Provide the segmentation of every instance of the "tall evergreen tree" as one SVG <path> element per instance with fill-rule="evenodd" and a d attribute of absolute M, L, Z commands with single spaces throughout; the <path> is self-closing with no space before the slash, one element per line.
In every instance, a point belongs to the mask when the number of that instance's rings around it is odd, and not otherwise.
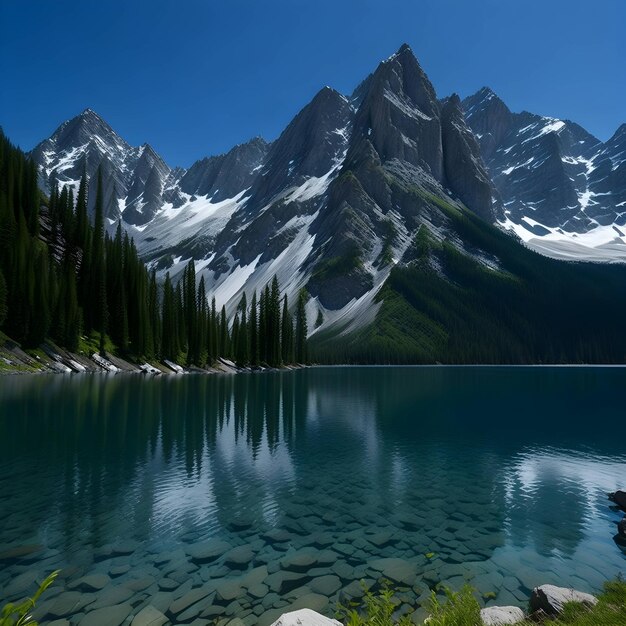
<path fill-rule="evenodd" d="M 293 331 L 293 321 L 289 311 L 287 294 L 284 295 L 283 302 L 283 310 L 281 322 L 281 341 L 282 359 L 283 363 L 289 364 L 294 362 Z"/>
<path fill-rule="evenodd" d="M 259 339 L 258 316 L 257 293 L 256 295 L 256 289 L 253 293 L 250 310 L 249 321 L 250 351 L 250 355 L 249 360 L 252 367 L 259 367 Z"/>
<path fill-rule="evenodd" d="M 302 289 L 299 294 L 298 299 L 296 317 L 295 357 L 297 363 L 303 364 L 307 363 L 308 359 L 307 334 L 308 324 L 307 326 L 306 305 L 306 293 L 305 289 Z"/>
<path fill-rule="evenodd" d="M 0 270 L 0 327 L 2 326 L 6 318 L 7 312 L 7 287 L 5 279 L 1 269 Z"/>
<path fill-rule="evenodd" d="M 269 292 L 268 317 L 268 341 L 269 363 L 275 367 L 280 366 L 282 357 L 281 352 L 280 340 L 281 336 L 280 307 L 280 291 L 277 278 L 278 277 L 274 276 L 271 284 L 271 288 Z"/>
<path fill-rule="evenodd" d="M 161 321 L 159 313 L 159 305 L 158 290 L 156 278 L 156 270 L 152 269 L 150 276 L 148 302 L 148 311 L 152 336 L 152 354 L 148 355 L 151 357 L 159 355 L 161 352 Z"/>
<path fill-rule="evenodd" d="M 169 360 L 176 361 L 180 352 L 179 343 L 179 334 L 177 326 L 177 321 L 175 295 L 170 276 L 168 271 L 165 277 L 163 289 L 162 318 L 162 324 L 161 353 L 164 358 Z"/>

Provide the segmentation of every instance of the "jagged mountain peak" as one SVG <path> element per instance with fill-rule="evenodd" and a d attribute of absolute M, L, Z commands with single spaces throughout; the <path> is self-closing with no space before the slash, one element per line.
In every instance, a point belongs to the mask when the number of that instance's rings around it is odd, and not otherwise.
<path fill-rule="evenodd" d="M 615 132 L 607 142 L 607 143 L 620 142 L 626 139 L 626 123 L 619 126 Z"/>

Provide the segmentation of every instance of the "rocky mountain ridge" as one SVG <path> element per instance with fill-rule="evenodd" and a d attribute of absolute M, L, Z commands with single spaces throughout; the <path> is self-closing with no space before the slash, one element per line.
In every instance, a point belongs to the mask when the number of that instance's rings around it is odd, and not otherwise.
<path fill-rule="evenodd" d="M 609 229 L 609 243 L 622 255 L 622 223 L 626 205 L 626 125 L 604 145 L 576 124 L 526 113 L 514 114 L 491 90 L 485 89 L 462 101 L 456 94 L 441 100 L 409 47 L 405 44 L 347 96 L 325 86 L 271 144 L 258 137 L 219 156 L 204 158 L 187 169 L 169 167 L 148 144 L 132 148 L 90 109 L 66 123 L 31 152 L 40 167 L 41 186 L 47 190 L 54 180 L 76 186 L 84 170 L 90 178 L 102 166 L 108 219 L 112 229 L 120 219 L 135 240 L 141 255 L 164 275 L 167 270 L 175 278 L 191 257 L 217 302 L 233 309 L 244 291 L 250 295 L 276 275 L 291 300 L 304 287 L 310 295 L 308 311 L 316 330 L 350 328 L 367 324 L 377 314 L 377 294 L 393 268 L 412 262 L 415 238 L 423 227 L 437 240 L 447 242 L 485 267 L 498 268 L 498 258 L 467 244 L 446 216 L 446 206 L 474 213 L 489 223 L 500 223 L 531 243 L 572 238 Z"/>

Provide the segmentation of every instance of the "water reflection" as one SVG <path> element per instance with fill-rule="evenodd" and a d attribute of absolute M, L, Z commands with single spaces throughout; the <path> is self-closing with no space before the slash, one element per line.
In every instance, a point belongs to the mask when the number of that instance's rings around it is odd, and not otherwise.
<path fill-rule="evenodd" d="M 519 587 L 546 581 L 546 569 L 561 577 L 565 571 L 575 576 L 578 565 L 594 568 L 589 552 L 599 553 L 605 570 L 585 578 L 611 576 L 624 567 L 624 556 L 613 543 L 613 519 L 604 494 L 626 484 L 621 398 L 626 372 L 616 369 L 326 368 L 258 375 L 161 377 L 149 380 L 138 376 L 18 377 L 0 380 L 0 439 L 4 444 L 0 468 L 0 497 L 3 513 L 0 547 L 35 542 L 59 552 L 65 563 L 80 564 L 87 572 L 97 561 L 97 549 L 121 537 L 133 537 L 147 550 L 167 550 L 218 535 L 234 545 L 255 543 L 268 560 L 283 558 L 279 549 L 259 539 L 270 529 L 282 529 L 291 536 L 290 548 L 315 547 L 319 533 L 331 533 L 333 544 L 349 544 L 353 551 L 339 557 L 357 578 L 367 572 L 357 569 L 375 558 L 394 556 L 415 561 L 423 571 L 450 578 L 454 564 L 490 563 L 474 573 L 506 572 L 521 558 L 532 572 Z M 373 534 L 383 531 L 390 535 L 373 541 Z M 437 553 L 433 564 L 422 555 Z M 351 575 L 344 574 L 341 584 L 349 584 Z M 11 576 L 11 565 L 2 576 Z"/>

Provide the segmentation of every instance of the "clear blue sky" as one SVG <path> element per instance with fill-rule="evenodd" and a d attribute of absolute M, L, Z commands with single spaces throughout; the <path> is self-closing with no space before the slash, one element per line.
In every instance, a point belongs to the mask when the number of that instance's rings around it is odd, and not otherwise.
<path fill-rule="evenodd" d="M 98 112 L 133 146 L 149 141 L 171 165 L 189 166 L 195 159 L 222 151 L 257 134 L 273 140 L 298 110 L 325 84 L 348 94 L 377 64 L 405 42 L 410 44 L 441 97 L 455 91 L 465 97 L 486 84 L 493 88 L 513 110 L 525 110 L 575 120 L 604 141 L 626 120 L 626 0 L 247 0 L 0 0 L 0 124 L 15 143 L 28 150 L 63 122 L 88 106 Z"/>

